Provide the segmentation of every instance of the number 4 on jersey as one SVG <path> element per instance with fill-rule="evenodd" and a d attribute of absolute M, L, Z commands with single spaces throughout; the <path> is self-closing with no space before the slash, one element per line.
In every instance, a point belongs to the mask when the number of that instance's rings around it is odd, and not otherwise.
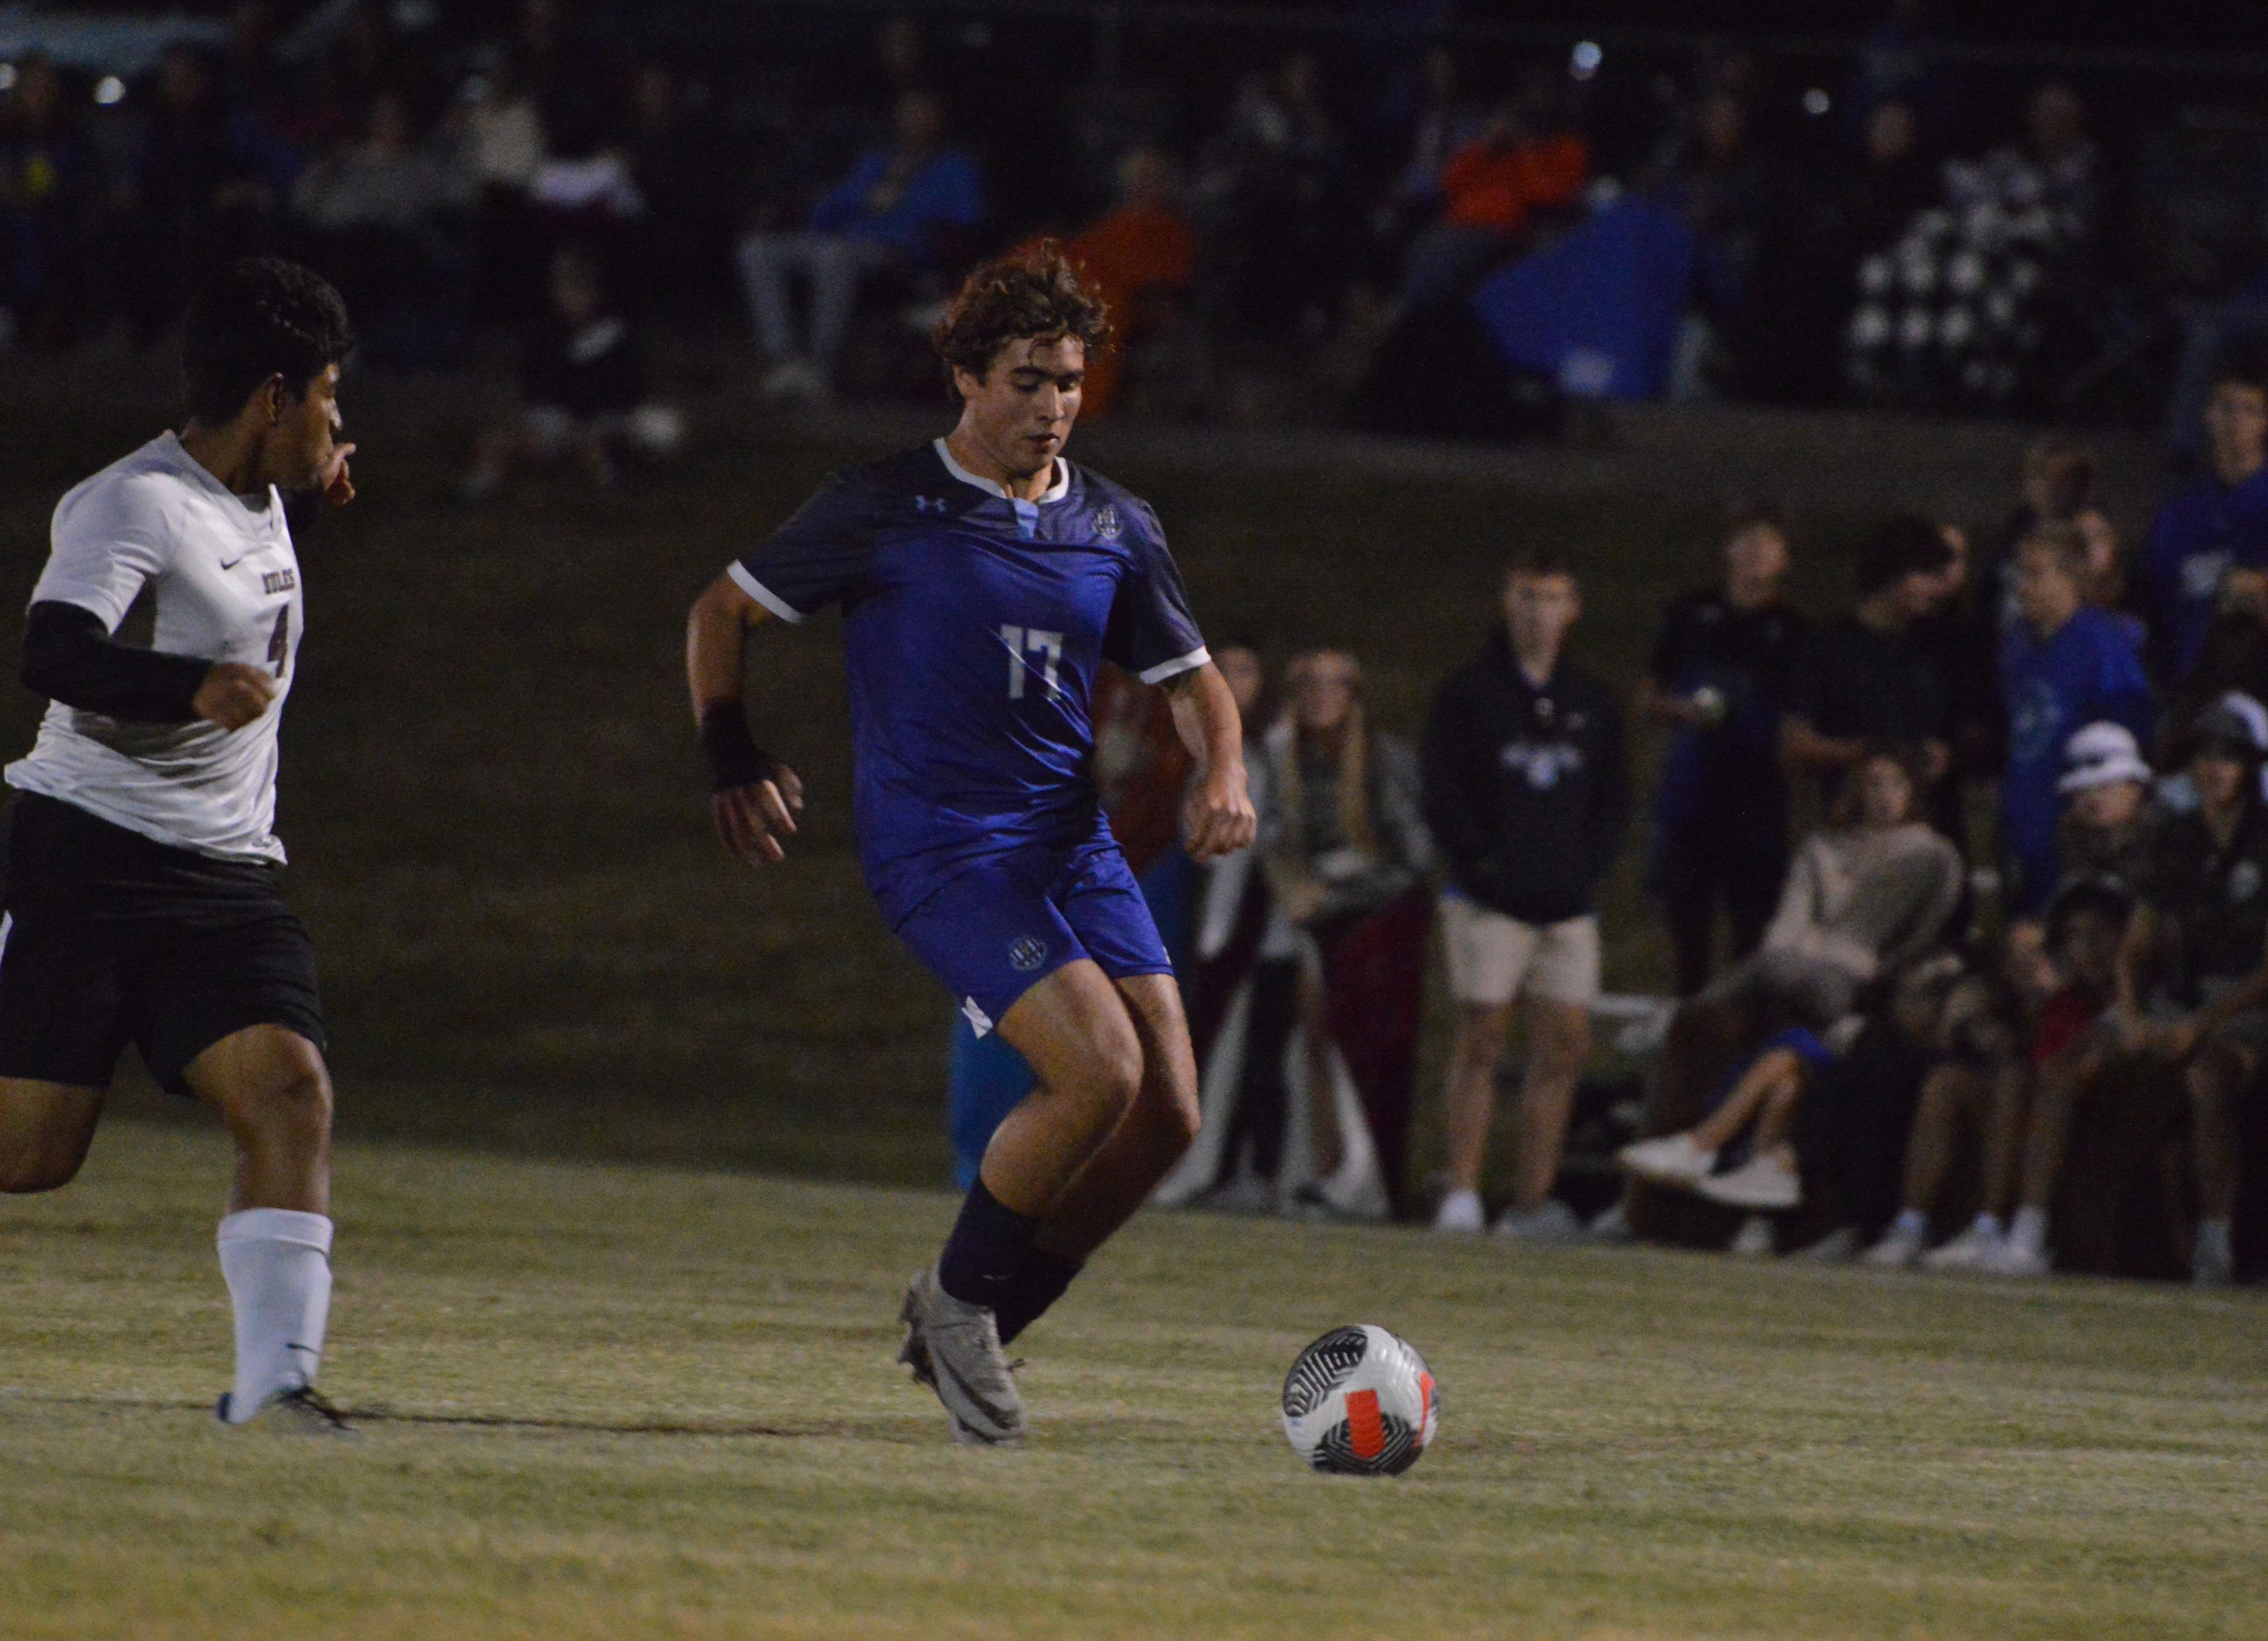
<path fill-rule="evenodd" d="M 288 604 L 279 610 L 268 647 L 266 658 L 275 676 L 280 681 L 284 675 L 290 660 L 290 636 L 291 607 Z"/>
<path fill-rule="evenodd" d="M 1064 639 L 1064 634 L 1004 624 L 998 632 L 1010 654 L 1009 699 L 1025 699 L 1028 670 L 1027 653 L 1038 654 L 1044 657 L 1042 675 L 1047 696 L 1052 700 L 1061 696 L 1058 671 Z"/>

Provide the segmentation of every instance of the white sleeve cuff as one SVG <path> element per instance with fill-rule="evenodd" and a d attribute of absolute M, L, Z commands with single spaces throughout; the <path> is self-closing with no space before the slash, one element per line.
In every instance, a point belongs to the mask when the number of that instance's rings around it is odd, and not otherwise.
<path fill-rule="evenodd" d="M 727 566 L 727 572 L 733 583 L 773 614 L 789 624 L 801 624 L 806 617 L 755 578 L 739 561 L 735 560 Z"/>
<path fill-rule="evenodd" d="M 1157 685 L 1180 674 L 1207 664 L 1211 659 L 1208 649 L 1202 645 L 1181 657 L 1160 663 L 1138 673 L 1140 682 L 1148 685 Z"/>

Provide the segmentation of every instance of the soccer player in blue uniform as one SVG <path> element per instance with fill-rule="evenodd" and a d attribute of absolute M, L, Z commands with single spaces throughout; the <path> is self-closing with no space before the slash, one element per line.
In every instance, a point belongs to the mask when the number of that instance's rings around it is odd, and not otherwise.
<path fill-rule="evenodd" d="M 1195 766 L 1184 816 L 1189 850 L 1202 860 L 1245 848 L 1254 835 L 1236 706 L 1200 637 L 1156 517 L 1145 503 L 1060 455 L 1078 411 L 1086 354 L 1108 342 L 1108 315 L 1059 255 L 1049 248 L 980 268 L 960 291 L 934 340 L 964 405 L 957 428 L 932 444 L 836 477 L 764 544 L 735 561 L 696 601 L 688 624 L 688 679 L 712 778 L 714 819 L 726 847 L 750 865 L 782 860 L 803 801 L 799 777 L 753 742 L 741 694 L 746 634 L 772 618 L 797 624 L 831 605 L 843 608 L 855 754 L 854 824 L 863 869 L 887 921 L 950 990 L 978 1033 L 998 1032 L 1031 1063 L 1038 1085 L 998 1127 L 941 1255 L 908 1289 L 902 1359 L 940 1396 L 956 1440 L 991 1444 L 1021 1438 L 1026 1416 L 1001 1348 L 1059 1298 L 1090 1255 L 1133 1213 L 1193 1139 L 1199 1116 L 1193 1052 L 1167 953 L 1101 813 L 1090 772 L 1090 690 L 1105 660 L 1165 688 Z"/>

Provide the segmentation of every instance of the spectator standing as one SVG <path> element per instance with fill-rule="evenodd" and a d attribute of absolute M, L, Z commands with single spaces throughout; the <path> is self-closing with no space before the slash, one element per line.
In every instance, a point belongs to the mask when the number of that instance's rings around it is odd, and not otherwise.
<path fill-rule="evenodd" d="M 1318 651 L 1296 658 L 1288 672 L 1286 713 L 1259 743 L 1263 823 L 1255 847 L 1267 881 L 1272 913 L 1259 949 L 1240 1092 L 1226 1152 L 1232 1159 L 1248 1140 L 1254 1173 L 1263 1182 L 1278 1180 L 1288 1113 L 1286 1050 L 1296 1026 L 1304 1050 L 1313 1166 L 1324 1207 L 1336 1207 L 1326 1193 L 1344 1159 L 1332 1056 L 1341 1054 L 1356 1077 L 1382 1175 L 1390 1182 L 1399 1177 L 1416 1040 L 1416 987 L 1399 1010 L 1386 997 L 1345 995 L 1373 972 L 1343 973 L 1339 949 L 1369 921 L 1417 888 L 1431 864 L 1415 758 L 1405 742 L 1369 727 L 1362 705 L 1360 666 L 1344 651 Z M 1398 1086 L 1380 1087 L 1359 1075 L 1367 1057 L 1339 1040 L 1341 1022 L 1366 1023 L 1380 1013 L 1406 1016 L 1406 1045 Z M 1422 933 L 1400 970 L 1414 975 L 1422 960 Z"/>
<path fill-rule="evenodd" d="M 2117 616 L 2084 601 L 2089 570 L 2088 544 L 2076 526 L 2050 522 L 2036 526 L 2016 548 L 2013 588 L 2021 623 L 2006 634 L 2001 654 L 2002 692 L 2007 718 L 2007 763 L 2000 784 L 2003 836 L 2015 874 L 2010 904 L 2019 914 L 2038 914 L 2056 892 L 2060 875 L 2058 859 L 2058 796 L 2066 745 L 2081 727 L 2098 723 L 2116 724 L 2140 737 L 2152 729 L 2152 699 L 2133 634 Z"/>
<path fill-rule="evenodd" d="M 1812 630 L 1792 680 L 1781 732 L 1782 761 L 1790 772 L 1807 774 L 1830 791 L 1873 744 L 1916 744 L 1923 747 L 1922 780 L 1933 784 L 1946 773 L 1951 755 L 1944 740 L 1948 690 L 1938 666 L 1911 630 L 1946 597 L 1946 573 L 1955 556 L 1938 526 L 1907 515 L 1890 520 L 1863 549 L 1858 567 L 1857 600 L 1848 612 Z"/>
<path fill-rule="evenodd" d="M 932 92 L 916 90 L 901 94 L 895 107 L 895 141 L 862 154 L 846 175 L 813 206 L 804 232 L 756 232 L 741 240 L 737 257 L 758 335 L 771 363 L 762 388 L 771 397 L 821 397 L 830 390 L 834 363 L 845 339 L 858 290 L 870 276 L 890 268 L 917 275 L 939 272 L 954 258 L 962 238 L 982 220 L 984 208 L 981 173 L 969 153 L 946 142 L 945 105 Z M 807 279 L 811 290 L 809 325 L 799 327 L 790 295 L 791 280 Z"/>
<path fill-rule="evenodd" d="M 1447 1094 L 1448 1189 L 1434 1222 L 1440 1231 L 1476 1232 L 1484 1225 L 1479 1185 L 1494 1103 L 1494 1081 L 1516 998 L 1526 998 L 1529 1048 L 1516 1115 L 1513 1194 L 1498 1230 L 1513 1237 L 1566 1241 L 1580 1234 L 1574 1215 L 1552 1196 L 1575 1082 L 1590 1051 L 1589 1008 L 1599 994 L 1599 941 L 1594 906 L 1597 884 L 1620 848 L 1631 805 L 1621 707 L 1605 682 L 1562 659 L 1566 637 L 1582 611 L 1580 586 L 1566 559 L 1552 548 L 1531 548 L 1513 561 L 1502 586 L 1502 622 L 1477 657 L 1441 686 L 1428 722 L 1422 757 L 1425 815 L 1448 879 L 1441 911 L 1458 1024 Z"/>
<path fill-rule="evenodd" d="M 2198 659 L 2230 570 L 2268 569 L 2268 349 L 2251 345 L 2232 348 L 2219 364 L 2204 415 L 2211 451 L 2211 473 L 2176 491 L 2160 506 L 2144 550 L 2140 576 L 2153 625 L 2156 657 L 2166 677 L 2184 678 Z"/>
<path fill-rule="evenodd" d="M 1779 722 L 1806 627 L 1779 595 L 1790 557 L 1784 530 L 1774 517 L 1759 510 L 1736 512 L 1725 544 L 1726 573 L 1721 585 L 1685 594 L 1670 604 L 1638 695 L 1643 717 L 1674 731 L 1659 787 L 1650 886 L 1663 906 L 1671 935 L 1680 996 L 1701 990 L 1712 971 L 1715 924 L 1720 903 L 1729 927 L 1731 955 L 1736 960 L 1754 951 L 1772 913 L 1787 863 L 1787 791 L 1778 759 Z"/>

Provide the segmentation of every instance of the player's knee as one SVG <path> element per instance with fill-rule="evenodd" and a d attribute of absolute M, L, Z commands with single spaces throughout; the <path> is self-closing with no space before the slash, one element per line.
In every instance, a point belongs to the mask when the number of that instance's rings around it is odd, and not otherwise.
<path fill-rule="evenodd" d="M 85 1152 L 36 1145 L 0 1150 L 0 1195 L 32 1195 L 56 1189 L 72 1181 L 83 1165 Z"/>
<path fill-rule="evenodd" d="M 333 1091 L 327 1073 L 320 1063 L 294 1067 L 288 1074 L 265 1085 L 246 1102 L 242 1118 L 250 1126 L 270 1132 L 289 1133 L 295 1136 L 328 1135 L 333 1112 Z"/>

